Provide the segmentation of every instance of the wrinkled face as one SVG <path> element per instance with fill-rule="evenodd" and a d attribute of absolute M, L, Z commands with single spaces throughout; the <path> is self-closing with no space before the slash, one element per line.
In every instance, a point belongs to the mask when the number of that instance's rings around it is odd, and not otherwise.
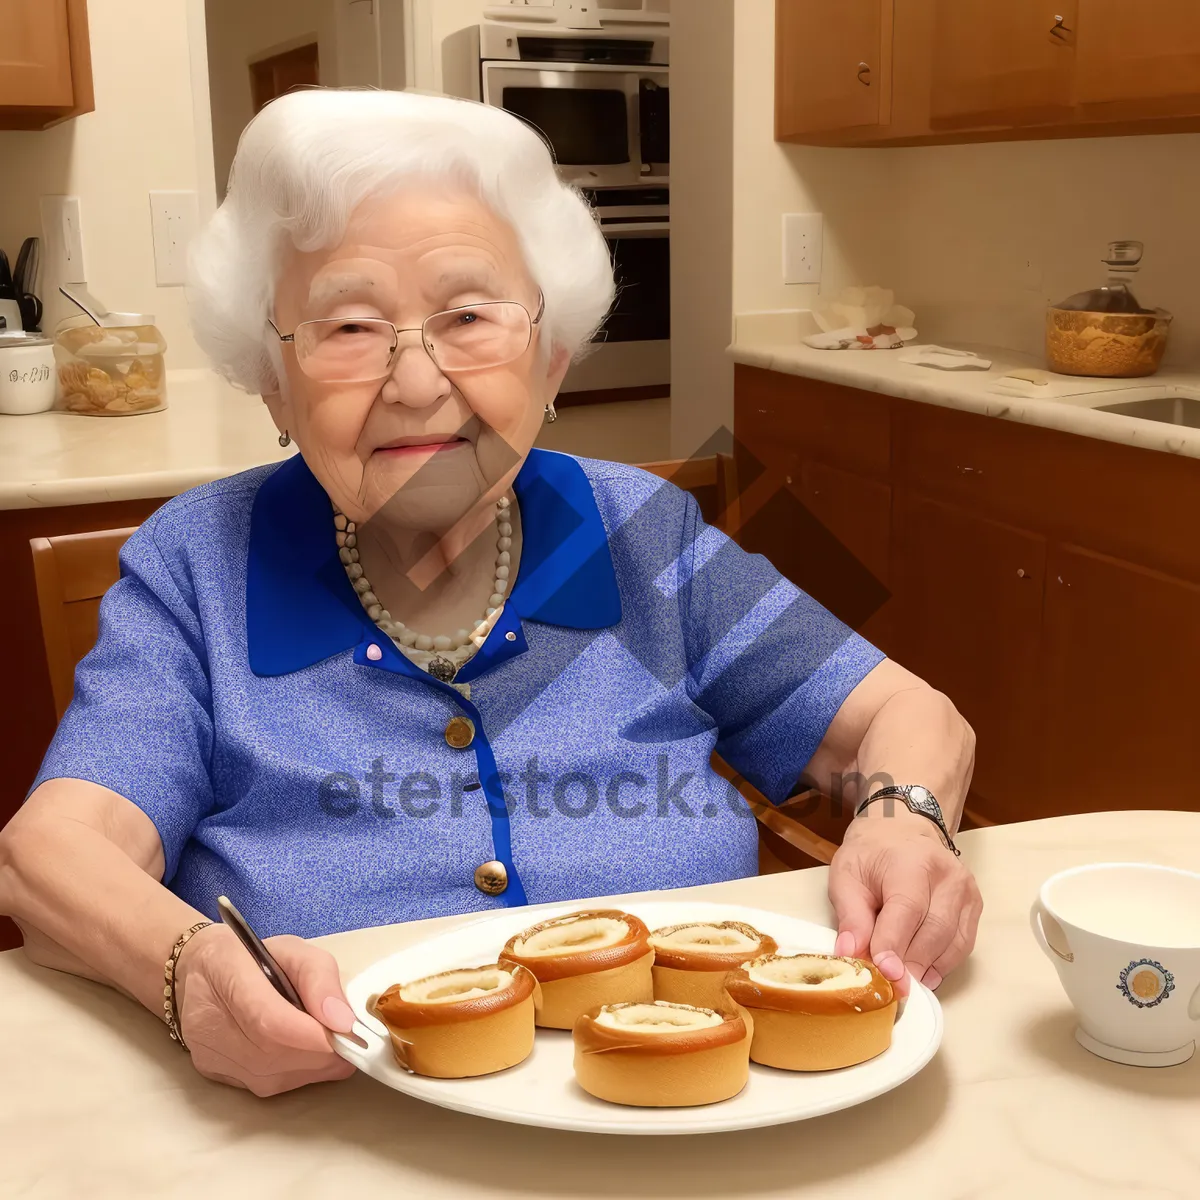
<path fill-rule="evenodd" d="M 317 381 L 299 367 L 296 345 L 281 344 L 280 392 L 264 397 L 279 428 L 288 430 L 314 474 L 340 509 L 360 524 L 373 516 L 415 530 L 444 531 L 488 494 L 495 495 L 512 480 L 527 454 L 568 365 L 566 353 L 539 350 L 540 327 L 535 325 L 528 347 L 512 362 L 475 369 L 440 368 L 425 349 L 419 332 L 400 333 L 399 351 L 387 376 L 354 383 Z M 536 317 L 540 295 L 526 268 L 514 231 L 476 196 L 453 188 L 422 185 L 359 206 L 338 246 L 313 252 L 287 251 L 275 291 L 274 322 L 282 334 L 292 333 L 301 322 L 336 318 L 340 324 L 320 327 L 349 343 L 364 334 L 354 319 L 383 318 L 402 330 L 417 330 L 432 313 L 486 301 L 518 301 Z"/>

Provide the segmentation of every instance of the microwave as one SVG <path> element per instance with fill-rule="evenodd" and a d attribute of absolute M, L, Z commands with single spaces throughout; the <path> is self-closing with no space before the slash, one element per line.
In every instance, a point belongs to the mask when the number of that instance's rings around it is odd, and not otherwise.
<path fill-rule="evenodd" d="M 669 73 L 667 37 L 615 35 L 613 31 L 534 31 L 495 24 L 480 25 L 481 99 L 486 103 L 501 107 L 532 125 L 547 140 L 563 180 L 587 189 L 667 184 L 669 177 Z"/>

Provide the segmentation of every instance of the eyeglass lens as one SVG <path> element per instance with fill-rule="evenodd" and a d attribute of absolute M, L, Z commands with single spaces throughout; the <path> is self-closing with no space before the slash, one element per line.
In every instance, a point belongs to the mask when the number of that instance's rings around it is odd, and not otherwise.
<path fill-rule="evenodd" d="M 426 350 L 441 371 L 468 370 L 500 365 L 518 358 L 528 348 L 532 334 L 530 315 L 523 305 L 513 302 L 489 302 L 433 314 L 422 324 L 422 339 Z M 311 378 L 324 382 L 364 382 L 385 377 L 392 367 L 399 340 L 395 326 L 377 318 L 339 318 L 302 322 L 295 330 L 295 349 L 299 367 Z"/>

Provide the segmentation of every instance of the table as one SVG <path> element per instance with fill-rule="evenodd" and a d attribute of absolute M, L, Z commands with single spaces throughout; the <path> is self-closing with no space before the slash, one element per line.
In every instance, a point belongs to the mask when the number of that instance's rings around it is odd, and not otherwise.
<path fill-rule="evenodd" d="M 1200 1190 L 1200 1054 L 1185 1066 L 1154 1070 L 1124 1067 L 1092 1057 L 1072 1040 L 1073 1018 L 1054 972 L 1029 934 L 1027 910 L 1040 882 L 1058 870 L 1087 862 L 1138 859 L 1194 869 L 1200 864 L 1200 813 L 1090 813 L 962 834 L 963 855 L 977 875 L 987 904 L 974 957 L 941 988 L 946 1027 L 942 1050 L 923 1072 L 898 1090 L 852 1110 L 792 1125 L 689 1139 L 618 1137 L 557 1132 L 488 1121 L 423 1105 L 362 1076 L 266 1100 L 201 1079 L 168 1039 L 161 1022 L 126 999 L 94 984 L 30 966 L 18 951 L 0 955 L 0 1196 L 34 1198 L 285 1196 L 290 1200 L 324 1197 L 603 1197 L 664 1200 L 725 1197 L 918 1198 L 1050 1196 L 1059 1199 L 1194 1197 Z M 729 900 L 828 922 L 825 868 L 692 889 L 698 900 Z M 449 918 L 323 938 L 348 978 L 372 960 L 462 920 Z"/>

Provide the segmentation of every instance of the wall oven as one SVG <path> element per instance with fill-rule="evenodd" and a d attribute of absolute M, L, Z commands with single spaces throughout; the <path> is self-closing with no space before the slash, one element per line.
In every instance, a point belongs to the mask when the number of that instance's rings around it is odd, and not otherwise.
<path fill-rule="evenodd" d="M 483 102 L 507 109 L 536 127 L 550 144 L 563 179 L 585 188 L 637 186 L 666 183 L 669 175 L 669 101 L 668 38 L 660 36 L 618 34 L 614 31 L 536 31 L 495 22 L 480 25 L 481 91 Z"/>

